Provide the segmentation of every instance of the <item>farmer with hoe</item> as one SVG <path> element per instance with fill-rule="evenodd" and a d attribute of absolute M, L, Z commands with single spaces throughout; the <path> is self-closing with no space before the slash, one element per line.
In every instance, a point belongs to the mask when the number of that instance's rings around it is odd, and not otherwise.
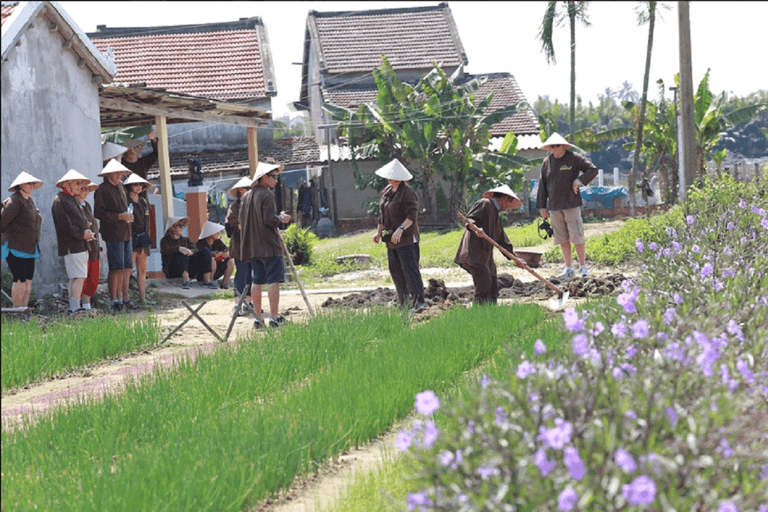
<path fill-rule="evenodd" d="M 170 217 L 166 223 L 166 231 L 165 236 L 161 239 L 160 245 L 162 264 L 162 270 L 165 276 L 170 279 L 182 277 L 182 289 L 190 289 L 190 284 L 189 270 L 190 266 L 190 257 L 194 255 L 197 251 L 195 244 L 189 238 L 182 235 L 183 228 L 188 224 L 188 217 Z"/>
<path fill-rule="evenodd" d="M 6 259 L 13 278 L 13 284 L 11 290 L 11 297 L 14 308 L 27 308 L 29 300 L 35 268 L 35 259 L 40 257 L 38 244 L 40 236 L 42 217 L 34 201 L 31 197 L 32 192 L 44 184 L 41 180 L 27 173 L 22 171 L 12 183 L 7 190 L 14 193 L 2 203 L 2 209 L 0 215 L 0 237 L 2 248 L 2 259 Z"/>
<path fill-rule="evenodd" d="M 415 313 L 419 313 L 426 309 L 424 302 L 424 287 L 419 268 L 420 255 L 419 242 L 419 231 L 417 223 L 418 211 L 418 196 L 408 183 L 412 175 L 399 160 L 395 159 L 376 171 L 377 175 L 388 180 L 388 184 L 381 193 L 377 230 L 372 242 L 378 244 L 381 239 L 386 243 L 389 269 L 397 293 L 399 305 L 404 307 L 408 294 Z M 381 235 L 386 229 L 387 235 Z"/>
<path fill-rule="evenodd" d="M 575 271 L 572 265 L 572 255 L 571 242 L 575 245 L 580 267 L 580 275 L 585 278 L 589 275 L 586 259 L 584 227 L 580 209 L 582 200 L 579 187 L 587 184 L 598 174 L 598 170 L 590 160 L 570 150 L 573 145 L 567 142 L 562 136 L 555 132 L 547 140 L 542 147 L 551 153 L 542 164 L 536 205 L 544 219 L 551 217 L 555 244 L 560 244 L 565 262 L 565 270 L 558 278 L 565 279 L 575 278 Z"/>
<path fill-rule="evenodd" d="M 109 272 L 107 278 L 111 307 L 115 311 L 121 311 L 129 299 L 129 282 L 133 266 L 132 257 L 132 232 L 131 225 L 135 216 L 129 212 L 129 203 L 122 179 L 132 172 L 115 160 L 110 160 L 98 176 L 103 177 L 103 182 L 95 192 L 94 203 L 94 214 L 101 224 L 101 233 L 106 245 Z"/>
<path fill-rule="evenodd" d="M 285 322 L 284 316 L 279 315 L 279 305 L 280 283 L 284 281 L 283 243 L 277 230 L 280 223 L 290 223 L 290 215 L 284 212 L 278 213 L 274 196 L 270 190 L 276 186 L 279 174 L 282 170 L 283 166 L 259 162 L 253 177 L 251 189 L 243 199 L 238 218 L 241 231 L 240 236 L 241 261 L 250 261 L 252 268 L 252 279 L 251 294 L 254 312 L 257 318 L 254 322 L 254 327 L 258 329 L 265 326 L 276 327 Z M 266 323 L 261 312 L 262 288 L 264 284 L 268 285 L 268 297 L 270 305 L 270 318 Z"/>
<path fill-rule="evenodd" d="M 474 295 L 474 304 L 497 304 L 498 292 L 497 270 L 493 257 L 493 244 L 467 229 L 463 235 L 454 262 L 472 275 L 475 290 Z M 470 221 L 483 230 L 485 234 L 509 252 L 514 254 L 513 247 L 508 238 L 504 229 L 500 211 L 520 208 L 522 203 L 509 186 L 504 185 L 490 190 L 483 193 L 481 198 L 472 205 L 466 217 Z"/>
<path fill-rule="evenodd" d="M 88 243 L 96 238 L 91 223 L 81 205 L 77 196 L 83 188 L 90 184 L 90 180 L 76 170 L 71 169 L 55 184 L 61 190 L 54 199 L 52 206 L 52 215 L 56 231 L 58 246 L 58 254 L 64 258 L 64 264 L 68 278 L 69 313 L 74 314 L 82 309 L 80 303 L 85 281 L 88 275 L 88 262 L 89 258 Z"/>
<path fill-rule="evenodd" d="M 252 282 L 252 270 L 249 261 L 242 260 L 240 245 L 241 231 L 238 217 L 245 194 L 249 191 L 252 181 L 248 176 L 244 176 L 228 191 L 229 195 L 237 199 L 229 205 L 226 217 L 226 224 L 230 238 L 229 255 L 233 258 L 236 271 L 234 281 L 235 296 L 239 297 L 245 290 L 247 295 L 245 300 L 250 304 L 251 302 L 249 295 Z M 243 312 L 237 311 L 238 316 Z"/>
<path fill-rule="evenodd" d="M 128 195 L 129 203 L 133 207 L 134 221 L 132 225 L 132 263 L 136 268 L 136 277 L 138 293 L 139 306 L 155 306 L 155 301 L 146 301 L 146 280 L 147 264 L 150 252 L 150 248 L 154 242 L 149 234 L 150 214 L 149 203 L 142 193 L 150 187 L 150 183 L 133 172 L 123 183 Z"/>
<path fill-rule="evenodd" d="M 88 251 L 88 261 L 87 276 L 83 286 L 81 301 L 81 306 L 83 310 L 91 310 L 91 298 L 96 294 L 99 282 L 100 274 L 100 249 L 98 233 L 99 227 L 90 205 L 86 200 L 87 196 L 98 188 L 98 183 L 90 182 L 87 186 L 83 187 L 77 192 L 76 196 L 94 234 L 94 238 L 87 243 Z"/>
<path fill-rule="evenodd" d="M 220 232 L 226 228 L 222 225 L 207 220 L 196 242 L 197 252 L 190 261 L 191 272 L 204 287 L 215 289 L 219 287 L 215 282 L 223 275 L 224 277 L 220 288 L 226 289 L 228 281 L 234 268 L 234 261 L 229 255 L 226 247 L 223 242 L 219 240 Z"/>

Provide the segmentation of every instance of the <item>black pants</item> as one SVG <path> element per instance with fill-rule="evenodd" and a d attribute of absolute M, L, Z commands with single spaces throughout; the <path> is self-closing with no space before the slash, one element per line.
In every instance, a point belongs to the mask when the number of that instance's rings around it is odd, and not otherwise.
<path fill-rule="evenodd" d="M 182 277 L 183 272 L 189 270 L 189 257 L 177 251 L 167 256 L 162 256 L 165 261 L 166 275 L 167 278 L 175 278 Z"/>
<path fill-rule="evenodd" d="M 212 260 L 213 256 L 210 247 L 203 247 L 190 258 L 189 265 L 190 278 L 204 283 L 204 274 L 209 273 L 213 271 L 212 264 Z"/>
<path fill-rule="evenodd" d="M 499 290 L 495 263 L 492 262 L 490 266 L 470 266 L 468 270 L 472 277 L 475 289 L 474 296 L 474 304 L 496 304 Z"/>
<path fill-rule="evenodd" d="M 399 304 L 403 307 L 406 303 L 407 294 L 411 300 L 411 304 L 424 303 L 424 287 L 419 268 L 420 252 L 418 243 L 413 243 L 397 249 L 388 249 L 388 265 L 391 276 L 396 289 Z"/>

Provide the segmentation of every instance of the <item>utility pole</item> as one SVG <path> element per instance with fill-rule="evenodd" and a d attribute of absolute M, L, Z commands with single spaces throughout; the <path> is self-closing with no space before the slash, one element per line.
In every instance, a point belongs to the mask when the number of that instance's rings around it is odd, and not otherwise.
<path fill-rule="evenodd" d="M 687 197 L 687 188 L 693 184 L 696 174 L 696 153 L 695 128 L 692 71 L 692 54 L 690 32 L 690 14 L 688 1 L 678 1 L 679 41 L 680 79 L 682 135 L 682 159 L 685 179 L 685 183 L 680 183 L 681 191 L 685 191 L 683 198 Z"/>
<path fill-rule="evenodd" d="M 678 108 L 678 87 L 674 86 L 668 88 L 674 92 L 674 105 L 676 124 L 676 141 L 678 157 L 678 200 L 681 202 L 685 200 L 687 196 L 685 185 L 684 158 L 682 144 L 682 123 L 680 114 Z"/>

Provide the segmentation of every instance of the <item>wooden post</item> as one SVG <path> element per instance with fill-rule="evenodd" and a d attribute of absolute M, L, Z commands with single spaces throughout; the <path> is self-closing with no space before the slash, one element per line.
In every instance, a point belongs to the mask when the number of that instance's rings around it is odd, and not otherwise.
<path fill-rule="evenodd" d="M 158 158 L 160 189 L 161 193 L 163 212 L 163 227 L 168 219 L 174 216 L 173 200 L 173 193 L 170 172 L 170 164 L 166 115 L 157 115 L 155 119 L 158 141 Z"/>
<path fill-rule="evenodd" d="M 249 161 L 249 177 L 253 179 L 258 163 L 258 131 L 256 127 L 249 126 L 247 129 L 248 155 Z"/>

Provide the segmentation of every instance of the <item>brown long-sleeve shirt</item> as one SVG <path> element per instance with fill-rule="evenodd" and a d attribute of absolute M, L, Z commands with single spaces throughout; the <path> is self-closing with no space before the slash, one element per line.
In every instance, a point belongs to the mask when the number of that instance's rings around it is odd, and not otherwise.
<path fill-rule="evenodd" d="M 89 255 L 87 260 L 91 261 L 100 259 L 99 230 L 99 226 L 89 203 L 85 202 L 81 207 L 86 217 L 91 224 L 89 229 L 94 232 L 95 239 L 87 243 L 88 251 Z"/>
<path fill-rule="evenodd" d="M 101 221 L 101 234 L 105 242 L 130 241 L 132 236 L 131 226 L 130 223 L 118 219 L 118 215 L 127 212 L 128 200 L 124 187 L 121 182 L 114 186 L 106 177 L 103 182 L 96 191 L 94 197 L 94 216 Z"/>
<path fill-rule="evenodd" d="M 34 254 L 39 241 L 42 221 L 42 217 L 32 197 L 26 199 L 17 191 L 4 201 L 0 213 L 0 244 L 9 243 L 9 248 L 29 254 Z"/>
<path fill-rule="evenodd" d="M 394 231 L 408 219 L 412 221 L 411 225 L 403 232 L 399 243 L 395 244 L 390 241 L 386 243 L 388 249 L 397 249 L 418 242 L 420 238 L 418 226 L 418 197 L 415 191 L 403 181 L 396 190 L 391 185 L 387 185 L 382 192 L 379 208 L 378 224 L 383 225 L 385 230 Z"/>
<path fill-rule="evenodd" d="M 234 203 L 230 204 L 227 212 L 226 223 L 232 228 L 229 251 L 231 257 L 241 261 L 240 239 L 241 233 L 239 219 L 239 213 L 243 199 L 239 196 Z"/>
<path fill-rule="evenodd" d="M 254 258 L 265 258 L 283 255 L 282 244 L 277 229 L 280 223 L 275 200 L 269 189 L 261 185 L 256 185 L 243 196 L 242 202 L 238 218 L 241 230 L 240 239 L 241 261 L 249 261 Z"/>
<path fill-rule="evenodd" d="M 69 254 L 75 254 L 88 251 L 87 243 L 84 238 L 85 231 L 90 228 L 88 219 L 77 198 L 63 191 L 58 193 L 53 202 L 52 207 L 52 214 L 57 236 L 59 256 L 65 256 Z"/>
<path fill-rule="evenodd" d="M 542 165 L 536 204 L 537 209 L 546 208 L 552 211 L 559 211 L 582 206 L 581 194 L 573 194 L 573 182 L 578 178 L 585 186 L 598 175 L 598 170 L 592 162 L 583 156 L 567 150 L 562 158 L 558 159 L 551 155 L 546 158 Z"/>
<path fill-rule="evenodd" d="M 466 270 L 472 267 L 484 267 L 494 271 L 493 252 L 494 246 L 489 242 L 467 228 L 460 243 L 454 262 Z M 466 217 L 474 222 L 477 227 L 482 228 L 486 234 L 509 252 L 513 252 L 513 247 L 504 230 L 502 220 L 498 209 L 491 199 L 481 198 L 472 207 Z"/>

